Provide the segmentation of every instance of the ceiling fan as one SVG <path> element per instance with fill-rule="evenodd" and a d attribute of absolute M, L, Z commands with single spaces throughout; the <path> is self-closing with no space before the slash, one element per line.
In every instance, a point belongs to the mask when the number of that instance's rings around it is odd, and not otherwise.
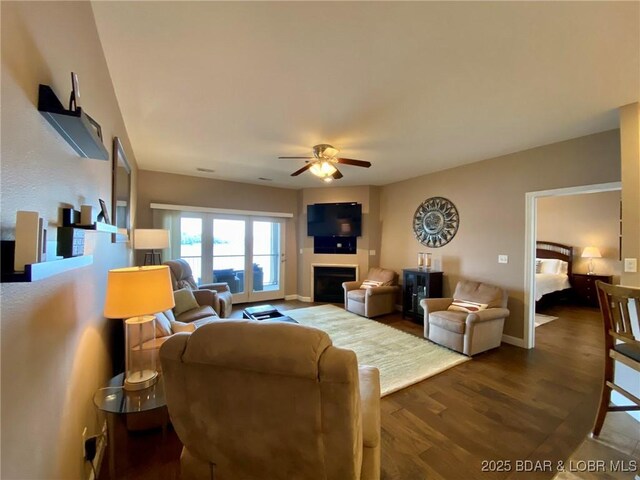
<path fill-rule="evenodd" d="M 342 173 L 338 169 L 336 164 L 341 164 L 369 168 L 372 164 L 367 161 L 336 157 L 339 152 L 339 150 L 328 144 L 320 144 L 313 147 L 313 157 L 294 157 L 282 156 L 277 158 L 282 159 L 304 159 L 308 161 L 303 167 L 291 174 L 291 176 L 297 176 L 308 170 L 326 182 L 330 182 L 335 179 L 339 179 L 343 177 Z"/>

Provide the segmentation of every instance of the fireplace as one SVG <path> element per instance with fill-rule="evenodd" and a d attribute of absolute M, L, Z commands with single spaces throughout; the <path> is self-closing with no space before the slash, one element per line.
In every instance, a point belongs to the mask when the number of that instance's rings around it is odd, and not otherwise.
<path fill-rule="evenodd" d="M 344 303 L 344 291 L 342 287 L 342 283 L 348 281 L 352 281 L 357 279 L 357 266 L 353 265 L 312 265 L 312 301 L 317 302 Z"/>

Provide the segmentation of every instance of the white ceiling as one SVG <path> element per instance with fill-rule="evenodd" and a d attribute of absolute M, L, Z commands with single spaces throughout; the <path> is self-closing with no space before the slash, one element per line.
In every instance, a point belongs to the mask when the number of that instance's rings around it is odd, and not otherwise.
<path fill-rule="evenodd" d="M 329 143 L 340 149 L 341 156 L 372 161 L 371 169 L 343 166 L 344 177 L 332 185 L 382 185 L 446 168 L 618 127 L 617 107 L 640 99 L 640 3 L 636 2 L 405 2 L 253 2 L 93 2 L 96 22 L 124 120 L 140 168 L 260 184 L 258 177 L 272 178 L 270 185 L 298 188 L 324 185 L 309 172 L 295 178 L 288 175 L 304 165 L 303 160 L 278 160 L 279 155 L 309 155 L 314 144 Z M 200 174 L 196 167 L 215 169 L 214 174 Z"/>

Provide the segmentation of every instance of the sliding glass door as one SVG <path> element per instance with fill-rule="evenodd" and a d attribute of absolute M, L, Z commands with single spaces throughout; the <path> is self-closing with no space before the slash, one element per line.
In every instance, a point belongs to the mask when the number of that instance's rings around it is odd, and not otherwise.
<path fill-rule="evenodd" d="M 194 213 L 181 213 L 180 224 L 180 256 L 189 262 L 194 272 L 194 277 L 202 283 L 217 282 L 226 282 L 234 296 L 234 303 L 261 301 L 284 297 L 284 225 L 281 219 Z"/>
<path fill-rule="evenodd" d="M 252 231 L 253 235 L 252 250 L 251 275 L 252 280 L 251 291 L 252 301 L 284 297 L 283 275 L 284 255 L 284 243 L 283 226 L 280 222 L 271 220 L 252 220 Z"/>

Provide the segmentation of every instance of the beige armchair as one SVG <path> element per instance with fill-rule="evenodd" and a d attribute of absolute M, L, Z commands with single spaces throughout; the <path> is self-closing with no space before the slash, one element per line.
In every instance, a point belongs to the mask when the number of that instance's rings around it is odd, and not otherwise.
<path fill-rule="evenodd" d="M 177 259 L 164 262 L 170 269 L 173 288 L 175 290 L 186 288 L 193 290 L 197 300 L 200 305 L 204 305 L 205 299 L 206 294 L 196 293 L 200 291 L 208 291 L 215 292 L 214 297 L 209 296 L 211 299 L 211 305 L 221 318 L 225 318 L 230 316 L 232 309 L 232 294 L 227 283 L 223 282 L 197 285 L 193 276 L 190 265 L 183 259 Z"/>
<path fill-rule="evenodd" d="M 242 320 L 222 320 L 202 326 L 192 333 L 182 333 L 172 336 L 161 347 L 160 354 L 165 380 L 165 394 L 173 426 L 184 446 L 181 457 L 181 476 L 183 480 L 198 479 L 287 480 L 291 479 L 332 480 L 380 479 L 380 390 L 378 369 L 371 367 L 358 367 L 355 352 L 334 347 L 328 335 L 320 330 L 296 324 Z"/>
<path fill-rule="evenodd" d="M 424 311 L 424 337 L 434 342 L 469 356 L 500 346 L 505 318 L 509 316 L 510 312 L 507 308 L 508 295 L 504 289 L 488 284 L 470 281 L 459 281 L 456 287 L 453 298 L 423 299 L 420 303 Z M 485 309 L 472 313 L 448 310 L 454 299 L 488 305 Z"/>
<path fill-rule="evenodd" d="M 156 320 L 154 326 L 151 322 L 142 324 L 140 329 L 132 329 L 131 332 L 130 342 L 133 347 L 130 354 L 136 356 L 135 360 L 149 365 L 152 356 L 157 370 L 161 372 L 159 356 L 159 349 L 173 334 L 183 332 L 192 332 L 202 326 L 217 320 L 221 319 L 208 307 L 211 312 L 210 316 L 205 316 L 186 322 L 177 320 L 173 314 L 172 310 L 155 313 Z"/>
<path fill-rule="evenodd" d="M 396 300 L 399 290 L 397 273 L 391 270 L 379 268 L 371 268 L 368 273 L 365 282 L 368 280 L 379 283 L 381 285 L 368 288 L 362 288 L 363 282 L 356 281 L 346 282 L 342 284 L 344 292 L 345 309 L 362 316 L 370 318 L 389 313 L 395 311 L 395 306 Z"/>

